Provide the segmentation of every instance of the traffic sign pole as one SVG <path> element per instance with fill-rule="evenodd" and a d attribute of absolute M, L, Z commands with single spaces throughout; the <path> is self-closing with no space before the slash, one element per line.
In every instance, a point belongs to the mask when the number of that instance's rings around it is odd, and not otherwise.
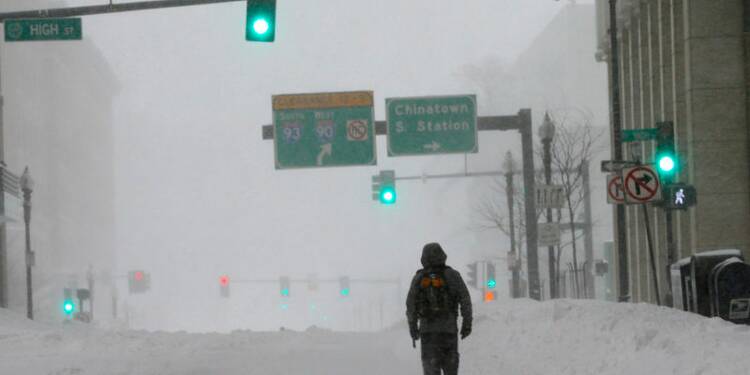
<path fill-rule="evenodd" d="M 658 279 L 655 260 L 653 244 L 648 210 L 645 203 L 642 206 L 646 234 L 651 264 L 651 268 L 653 279 L 655 291 L 656 302 L 660 307 L 660 296 Z"/>

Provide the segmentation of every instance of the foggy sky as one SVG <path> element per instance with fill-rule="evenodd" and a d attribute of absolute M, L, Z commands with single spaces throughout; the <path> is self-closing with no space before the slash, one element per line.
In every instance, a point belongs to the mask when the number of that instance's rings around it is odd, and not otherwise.
<path fill-rule="evenodd" d="M 422 244 L 439 240 L 448 252 L 448 263 L 463 271 L 467 261 L 496 252 L 503 255 L 505 238 L 497 234 L 477 234 L 470 219 L 473 190 L 468 179 L 397 182 L 399 203 L 390 208 L 371 201 L 370 177 L 380 169 L 395 169 L 398 176 L 461 172 L 464 167 L 464 156 L 386 157 L 384 137 L 378 137 L 378 166 L 274 171 L 272 142 L 261 140 L 261 125 L 271 123 L 271 95 L 287 93 L 374 90 L 376 120 L 384 120 L 384 98 L 478 93 L 478 88 L 462 74 L 462 68 L 491 58 L 509 66 L 565 3 L 548 0 L 492 0 L 452 2 L 387 0 L 369 1 L 333 0 L 278 0 L 276 43 L 258 44 L 244 41 L 245 2 L 86 17 L 83 22 L 84 38 L 93 41 L 107 59 L 121 86 L 111 124 L 115 137 L 116 239 L 118 271 L 139 268 L 151 270 L 154 293 L 132 308 L 145 318 L 138 323 L 147 328 L 192 329 L 215 327 L 216 309 L 195 310 L 194 305 L 216 300 L 218 275 L 227 274 L 235 278 L 303 278 L 312 272 L 325 279 L 343 276 L 401 278 L 404 283 L 418 267 Z M 238 300 L 231 309 L 219 314 L 233 323 L 227 325 L 271 329 L 279 322 L 273 315 L 277 285 L 270 284 L 251 293 L 233 284 Z M 521 138 L 515 134 L 481 134 L 478 154 L 468 156 L 469 170 L 495 170 L 506 149 L 516 149 Z M 268 303 L 251 312 L 250 299 L 258 295 Z M 401 301 L 395 301 L 389 320 L 400 318 Z M 479 115 L 510 114 L 479 106 Z M 394 295 L 394 290 L 372 290 L 370 296 Z M 68 1 L 70 5 L 99 4 L 103 1 Z M 157 306 L 156 298 L 166 298 L 170 306 Z M 46 1 L 30 2 L 27 10 Z M 293 285 L 301 294 L 305 285 Z"/>

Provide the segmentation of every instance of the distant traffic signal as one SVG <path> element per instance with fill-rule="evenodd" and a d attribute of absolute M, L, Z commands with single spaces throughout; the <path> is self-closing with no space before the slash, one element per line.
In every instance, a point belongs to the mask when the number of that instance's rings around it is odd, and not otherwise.
<path fill-rule="evenodd" d="M 248 0 L 247 4 L 246 21 L 246 40 L 258 42 L 272 42 L 275 40 L 276 18 L 276 0 Z"/>
<path fill-rule="evenodd" d="M 230 295 L 230 291 L 229 287 L 230 281 L 229 277 L 227 275 L 223 275 L 219 277 L 220 295 L 221 297 L 228 298 Z"/>
<path fill-rule="evenodd" d="M 135 270 L 128 273 L 128 286 L 130 294 L 140 293 L 144 293 L 150 289 L 150 275 L 144 271 L 140 270 Z"/>
<path fill-rule="evenodd" d="M 73 290 L 69 288 L 64 288 L 63 290 L 64 298 L 62 308 L 64 314 L 68 316 L 72 315 L 75 311 L 75 303 L 73 297 Z"/>
<path fill-rule="evenodd" d="M 656 124 L 657 126 L 657 135 L 656 142 L 655 163 L 663 185 L 671 181 L 679 163 L 675 149 L 674 136 L 674 127 L 672 122 L 660 122 Z"/>
<path fill-rule="evenodd" d="M 290 297 L 290 281 L 289 277 L 283 276 L 281 277 L 280 278 L 280 293 L 282 297 Z"/>
<path fill-rule="evenodd" d="M 484 299 L 483 297 L 484 302 L 488 302 L 493 301 L 497 298 L 496 297 L 495 291 L 487 290 L 484 293 Z"/>
<path fill-rule="evenodd" d="M 467 273 L 467 283 L 466 281 L 467 286 L 474 287 L 475 289 L 478 285 L 477 274 L 478 266 L 478 262 L 474 262 L 467 265 L 468 269 L 469 269 Z"/>
<path fill-rule="evenodd" d="M 351 291 L 350 286 L 350 278 L 346 276 L 339 278 L 339 285 L 340 295 L 344 297 L 348 297 L 349 296 Z"/>
<path fill-rule="evenodd" d="M 487 262 L 486 265 L 486 287 L 489 289 L 494 289 L 496 286 L 495 265 L 491 263 Z"/>
<path fill-rule="evenodd" d="M 384 204 L 392 204 L 396 202 L 397 195 L 395 185 L 395 171 L 391 170 L 381 170 L 378 175 L 372 177 L 372 186 L 373 200 L 377 200 Z"/>

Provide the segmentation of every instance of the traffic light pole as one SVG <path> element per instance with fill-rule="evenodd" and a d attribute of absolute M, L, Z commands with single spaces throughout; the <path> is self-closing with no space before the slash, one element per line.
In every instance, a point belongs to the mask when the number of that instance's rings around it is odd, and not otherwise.
<path fill-rule="evenodd" d="M 513 171 L 506 171 L 506 192 L 509 215 L 509 224 L 511 253 L 513 257 L 511 266 L 512 276 L 512 298 L 520 298 L 520 272 L 518 259 L 520 259 L 520 254 L 518 254 L 516 246 L 515 232 L 513 194 L 514 196 L 513 181 Z"/>
<path fill-rule="evenodd" d="M 524 192 L 526 223 L 526 230 L 527 260 L 529 287 L 529 298 L 541 300 L 538 263 L 538 254 L 536 203 L 534 194 L 535 190 L 535 175 L 531 115 L 531 109 L 521 109 L 516 116 L 483 116 L 477 117 L 477 127 L 479 131 L 512 130 L 517 130 L 521 133 L 522 153 L 522 167 L 524 183 Z M 274 140 L 274 130 L 273 125 L 262 125 L 262 140 Z M 375 135 L 387 135 L 387 129 L 385 121 L 375 121 Z M 498 175 L 498 172 L 489 172 L 482 174 L 443 175 L 442 177 L 459 177 L 486 175 Z M 396 180 L 404 179 L 396 177 Z"/>
<path fill-rule="evenodd" d="M 9 19 L 32 18 L 56 18 L 115 13 L 121 12 L 167 8 L 201 5 L 232 2 L 246 1 L 248 0 L 160 0 L 156 1 L 147 1 L 100 5 L 61 8 L 45 9 L 26 11 L 0 13 L 0 22 Z"/>
<path fill-rule="evenodd" d="M 623 161 L 622 142 L 622 131 L 620 100 L 620 80 L 619 57 L 619 49 L 617 37 L 617 0 L 609 0 L 609 16 L 610 55 L 612 126 L 613 161 Z M 616 207 L 616 227 L 618 262 L 619 287 L 618 300 L 621 302 L 628 302 L 630 298 L 629 273 L 627 246 L 627 238 L 625 216 L 625 209 L 624 205 L 618 204 Z"/>
<path fill-rule="evenodd" d="M 479 116 L 477 125 L 478 131 L 517 130 L 521 133 L 522 141 L 524 192 L 527 237 L 526 235 L 527 251 L 527 261 L 529 285 L 529 298 L 541 300 L 537 250 L 537 228 L 536 205 L 534 197 L 535 185 L 535 170 L 533 160 L 533 145 L 531 125 L 531 110 L 522 108 L 517 115 L 511 116 Z M 435 176 L 429 178 L 450 177 L 485 176 L 498 175 L 502 172 L 476 173 L 452 174 Z M 262 139 L 267 140 L 275 139 L 273 125 L 262 125 Z M 380 135 L 387 135 L 386 121 L 375 121 L 375 134 Z M 396 180 L 426 178 L 417 176 L 410 178 L 402 178 L 396 177 Z"/>

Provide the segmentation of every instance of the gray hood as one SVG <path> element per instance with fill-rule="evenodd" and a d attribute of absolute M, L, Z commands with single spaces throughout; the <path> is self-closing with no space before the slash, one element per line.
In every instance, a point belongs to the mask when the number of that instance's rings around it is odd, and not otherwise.
<path fill-rule="evenodd" d="M 424 268 L 432 268 L 437 267 L 444 266 L 447 258 L 446 254 L 442 248 L 439 243 L 429 243 L 424 246 L 423 251 L 421 258 L 421 262 Z"/>

